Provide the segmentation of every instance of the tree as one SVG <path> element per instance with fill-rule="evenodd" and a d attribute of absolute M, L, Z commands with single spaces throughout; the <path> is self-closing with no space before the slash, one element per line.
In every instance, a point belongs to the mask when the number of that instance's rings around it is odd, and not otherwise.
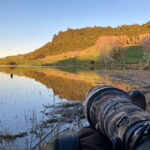
<path fill-rule="evenodd" d="M 109 62 L 113 61 L 114 58 L 113 57 L 119 58 L 117 57 L 119 57 L 118 54 L 120 48 L 121 50 L 122 44 L 124 41 L 124 37 L 122 36 L 116 36 L 104 35 L 106 36 L 101 36 L 98 41 L 97 43 L 97 47 L 100 51 L 100 59 L 103 59 L 105 64 L 109 63 Z M 113 55 L 112 53 L 112 49 L 114 53 Z"/>
<path fill-rule="evenodd" d="M 110 51 L 110 55 L 113 60 L 118 61 L 119 61 L 119 58 L 124 54 L 122 52 L 123 48 L 118 46 L 119 47 L 115 47 Z"/>
<path fill-rule="evenodd" d="M 16 62 L 11 61 L 11 62 L 8 63 L 8 65 L 14 66 L 12 65 L 17 65 Z"/>
<path fill-rule="evenodd" d="M 148 67 L 150 64 L 150 34 L 146 34 L 146 36 L 144 36 L 141 42 L 142 46 L 145 48 L 145 52 L 144 56 L 146 59 Z"/>

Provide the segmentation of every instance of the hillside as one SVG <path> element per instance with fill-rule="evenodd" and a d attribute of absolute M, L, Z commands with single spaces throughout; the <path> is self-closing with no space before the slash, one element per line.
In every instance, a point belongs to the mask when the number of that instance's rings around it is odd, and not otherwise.
<path fill-rule="evenodd" d="M 119 27 L 119 25 L 117 28 L 107 27 L 92 27 L 94 28 L 89 27 L 81 29 L 68 29 L 67 31 L 63 32 L 59 31 L 58 35 L 54 35 L 52 42 L 49 42 L 39 49 L 26 55 L 25 54 L 25 58 L 30 59 L 35 59 L 42 58 L 48 55 L 53 55 L 67 52 L 72 51 L 81 51 L 94 45 L 100 36 L 105 35 L 116 35 L 114 36 L 126 35 L 128 39 L 127 38 L 126 43 L 127 45 L 134 44 L 138 44 L 139 42 L 139 37 L 142 33 L 143 34 L 150 32 L 150 22 L 147 23 L 142 25 L 136 25 L 138 24 L 132 25 L 123 25 Z"/>
<path fill-rule="evenodd" d="M 60 32 L 56 35 L 54 35 L 52 41 L 46 44 L 33 52 L 28 53 L 24 55 L 12 56 L 7 57 L 4 59 L 0 59 L 0 64 L 10 64 L 14 61 L 14 64 L 26 64 L 24 65 L 30 64 L 34 65 L 51 64 L 55 63 L 61 60 L 65 60 L 66 59 L 79 57 L 80 58 L 84 58 L 83 55 L 88 53 L 90 50 L 90 54 L 95 55 L 97 59 L 99 59 L 100 53 L 101 49 L 102 50 L 101 46 L 106 35 L 107 36 L 112 37 L 118 41 L 123 46 L 137 45 L 141 45 L 141 43 L 142 39 L 148 35 L 149 35 L 150 31 L 150 22 L 147 23 L 142 25 L 135 24 L 133 25 L 125 25 L 119 26 L 115 28 L 109 27 L 88 27 L 80 29 L 72 29 L 68 28 L 68 30 L 64 32 Z M 57 61 L 52 61 L 52 59 L 56 60 Z M 57 58 L 58 56 L 59 54 L 59 58 Z M 57 59 L 54 58 L 56 57 Z"/>

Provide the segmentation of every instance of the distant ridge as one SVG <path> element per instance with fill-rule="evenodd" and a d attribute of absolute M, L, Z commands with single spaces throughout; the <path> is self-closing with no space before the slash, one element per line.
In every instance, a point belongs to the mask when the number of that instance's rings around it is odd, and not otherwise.
<path fill-rule="evenodd" d="M 38 49 L 32 52 L 23 55 L 13 56 L 6 57 L 5 60 L 11 59 L 12 60 L 16 59 L 35 60 L 42 59 L 46 57 L 65 53 L 70 52 L 82 51 L 95 45 L 99 38 L 99 37 L 108 35 L 109 36 L 117 36 L 124 37 L 123 44 L 126 45 L 136 45 L 140 44 L 140 38 L 145 35 L 145 34 L 150 33 L 150 21 L 146 23 L 141 25 L 136 24 L 130 25 L 124 25 L 113 28 L 109 26 L 107 27 L 96 27 L 98 26 L 92 27 L 88 27 L 80 29 L 72 29 L 68 28 L 68 30 L 63 32 L 61 30 L 56 36 L 56 33 L 53 37 L 52 41 L 45 44 L 45 45 Z"/>
<path fill-rule="evenodd" d="M 144 34 L 148 32 L 150 32 L 150 22 L 145 23 L 147 24 L 140 25 L 136 24 L 132 25 L 125 25 L 119 26 L 115 28 L 110 27 L 96 27 L 96 26 L 92 28 L 90 27 L 88 27 L 80 29 L 72 29 L 68 28 L 68 30 L 64 32 L 59 31 L 58 35 L 54 35 L 52 40 L 53 41 L 46 44 L 42 47 L 38 49 L 33 52 L 29 53 L 25 55 L 25 58 L 30 59 L 35 59 L 42 58 L 48 55 L 51 55 L 58 54 L 70 51 L 81 51 L 94 45 L 96 41 L 97 41 L 99 36 L 106 35 L 114 35 L 118 36 L 122 35 L 126 35 L 129 37 L 130 41 L 127 41 L 127 44 L 138 44 L 139 36 L 140 34 Z"/>

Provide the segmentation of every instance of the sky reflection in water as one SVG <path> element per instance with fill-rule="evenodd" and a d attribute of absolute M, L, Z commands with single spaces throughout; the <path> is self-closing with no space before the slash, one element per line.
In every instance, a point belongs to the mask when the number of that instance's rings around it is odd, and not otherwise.
<path fill-rule="evenodd" d="M 52 104 L 63 101 L 66 101 L 58 98 L 60 97 L 54 95 L 53 90 L 48 88 L 44 85 L 39 82 L 35 81 L 34 79 L 30 79 L 25 77 L 19 77 L 15 74 L 12 79 L 9 74 L 0 73 L 0 131 L 2 131 L 11 134 L 15 134 L 19 132 L 25 131 L 29 128 L 31 127 L 31 120 L 34 114 L 35 114 L 39 121 L 43 119 L 41 113 L 40 113 L 43 109 L 42 105 Z"/>

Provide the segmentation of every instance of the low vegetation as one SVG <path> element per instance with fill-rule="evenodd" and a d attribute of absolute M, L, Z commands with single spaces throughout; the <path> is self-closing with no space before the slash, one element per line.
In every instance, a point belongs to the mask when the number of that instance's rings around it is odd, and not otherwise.
<path fill-rule="evenodd" d="M 101 65 L 106 63 L 109 64 L 137 64 L 141 63 L 141 64 L 145 62 L 146 60 L 144 56 L 144 52 L 145 52 L 144 48 L 141 46 L 128 46 L 126 47 L 114 48 L 109 52 L 107 56 L 103 55 L 98 56 L 100 55 L 99 54 L 95 55 L 91 55 L 88 51 L 83 59 L 83 56 L 81 55 L 77 57 L 70 58 L 68 59 L 62 60 L 56 63 L 56 65 L 65 65 L 69 64 L 83 65 L 91 65 L 91 63 L 95 65 Z M 106 59 L 108 60 L 105 60 Z"/>

